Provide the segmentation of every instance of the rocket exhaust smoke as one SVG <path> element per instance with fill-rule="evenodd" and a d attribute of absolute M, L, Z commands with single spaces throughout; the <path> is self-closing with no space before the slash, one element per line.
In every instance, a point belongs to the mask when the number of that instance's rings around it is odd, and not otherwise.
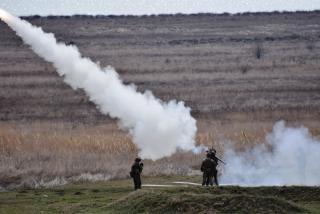
<path fill-rule="evenodd" d="M 13 17 L 8 13 L 5 11 L 1 9 L 0 10 L 0 19 L 1 19 L 6 22 L 7 21 L 11 18 Z"/>
<path fill-rule="evenodd" d="M 166 103 L 154 97 L 151 92 L 139 93 L 133 85 L 124 85 L 116 72 L 112 67 L 102 68 L 88 58 L 82 57 L 76 46 L 67 46 L 63 43 L 57 43 L 53 34 L 43 32 L 41 28 L 33 26 L 27 22 L 11 15 L 0 9 L 0 19 L 7 23 L 25 43 L 31 46 L 32 50 L 47 61 L 53 64 L 60 76 L 64 76 L 64 81 L 74 89 L 83 89 L 89 97 L 91 101 L 95 103 L 101 112 L 119 120 L 119 126 L 130 133 L 139 150 L 139 155 L 143 158 L 149 158 L 154 160 L 171 155 L 179 149 L 186 150 L 191 150 L 196 154 L 208 148 L 202 145 L 195 147 L 196 121 L 190 114 L 190 108 L 186 107 L 183 102 L 171 101 Z M 222 175 L 220 179 L 222 184 L 251 185 L 320 185 L 320 144 L 319 139 L 314 139 L 306 128 L 290 128 L 285 126 L 284 122 L 277 122 L 265 141 L 267 142 L 241 152 L 236 152 L 225 144 L 225 154 L 222 158 L 227 164 L 222 166 Z"/>
<path fill-rule="evenodd" d="M 226 184 L 230 184 L 254 186 L 263 185 L 267 186 L 274 185 L 320 185 L 320 143 L 319 139 L 313 138 L 306 127 L 302 127 L 296 128 L 286 127 L 284 122 L 280 121 L 275 124 L 271 133 L 266 138 L 266 143 L 258 145 L 243 152 L 236 153 L 232 148 L 226 149 L 224 158 L 227 163 L 222 173 L 221 182 Z"/>
<path fill-rule="evenodd" d="M 150 90 L 143 93 L 137 92 L 135 86 L 131 85 L 124 85 L 120 79 L 116 71 L 111 67 L 102 68 L 88 58 L 82 57 L 77 47 L 73 46 L 67 46 L 63 43 L 57 43 L 53 34 L 44 32 L 41 28 L 33 26 L 27 22 L 11 15 L 5 11 L 0 9 L 0 18 L 12 28 L 34 52 L 47 61 L 53 64 L 60 76 L 64 76 L 64 81 L 74 89 L 83 89 L 89 97 L 91 101 L 95 103 L 101 112 L 119 120 L 119 124 L 122 129 L 129 131 L 133 139 L 139 150 L 139 155 L 143 158 L 149 158 L 154 160 L 171 155 L 178 149 L 187 150 L 191 150 L 195 148 L 196 121 L 190 114 L 191 109 L 185 106 L 183 102 L 178 102 L 174 100 L 166 103 L 154 97 Z"/>

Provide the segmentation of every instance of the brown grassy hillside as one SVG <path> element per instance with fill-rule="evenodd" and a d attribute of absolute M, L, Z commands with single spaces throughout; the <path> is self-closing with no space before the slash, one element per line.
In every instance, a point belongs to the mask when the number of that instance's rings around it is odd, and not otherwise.
<path fill-rule="evenodd" d="M 320 134 L 320 12 L 301 12 L 299 13 L 272 13 L 229 15 L 192 15 L 125 17 L 104 16 L 92 17 L 83 16 L 65 17 L 24 17 L 29 21 L 47 31 L 55 34 L 59 41 L 76 44 L 85 57 L 89 57 L 103 66 L 111 65 L 116 68 L 124 82 L 136 84 L 141 91 L 150 90 L 158 97 L 166 101 L 173 99 L 183 100 L 191 107 L 199 128 L 197 142 L 219 147 L 218 143 L 225 139 L 231 139 L 243 147 L 260 142 L 270 130 L 275 121 L 283 119 L 294 125 L 306 125 L 315 136 Z M 83 172 L 97 173 L 98 172 L 109 173 L 109 167 L 105 163 L 116 165 L 118 169 L 111 172 L 121 174 L 137 152 L 126 134 L 117 130 L 116 122 L 98 111 L 81 90 L 73 91 L 57 74 L 52 66 L 34 54 L 2 21 L 0 27 L 0 164 L 1 180 L 10 181 L 15 178 L 19 184 L 22 175 L 64 175 L 69 171 L 70 177 Z M 189 154 L 177 155 L 172 160 L 181 160 L 171 166 L 165 159 L 166 166 L 165 173 L 193 167 L 201 160 L 201 156 L 194 157 Z M 191 163 L 184 167 L 185 162 Z"/>

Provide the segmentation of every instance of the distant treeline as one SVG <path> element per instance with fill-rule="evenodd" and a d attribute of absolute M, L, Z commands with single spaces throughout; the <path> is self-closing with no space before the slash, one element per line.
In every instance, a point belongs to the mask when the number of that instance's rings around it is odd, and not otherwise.
<path fill-rule="evenodd" d="M 21 16 L 21 18 L 27 19 L 29 20 L 42 18 L 49 19 L 57 19 L 86 18 L 90 18 L 94 19 L 99 18 L 142 18 L 163 17 L 196 17 L 205 16 L 218 17 L 239 16 L 253 16 L 260 15 L 267 16 L 278 15 L 307 14 L 319 14 L 320 10 L 315 10 L 311 11 L 298 11 L 292 12 L 286 11 L 278 12 L 280 11 L 266 12 L 246 12 L 233 14 L 231 13 L 208 13 L 186 14 L 178 13 L 174 14 L 170 14 L 148 15 L 72 15 L 68 16 L 64 15 L 58 16 L 59 15 L 42 16 L 38 15 L 26 16 Z"/>

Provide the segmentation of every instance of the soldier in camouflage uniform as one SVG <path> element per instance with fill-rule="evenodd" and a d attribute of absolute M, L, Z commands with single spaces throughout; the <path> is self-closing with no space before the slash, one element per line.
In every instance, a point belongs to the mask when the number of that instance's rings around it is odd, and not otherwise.
<path fill-rule="evenodd" d="M 217 169 L 217 168 L 219 160 L 216 156 L 216 150 L 212 148 L 212 150 L 211 148 L 208 152 L 207 150 L 207 156 L 214 161 L 214 166 L 211 173 L 212 173 L 212 177 L 214 178 L 215 182 L 215 183 L 218 187 L 219 184 L 218 183 L 217 172 L 218 174 Z M 223 160 L 222 163 L 224 163 Z"/>
<path fill-rule="evenodd" d="M 134 163 L 131 168 L 130 175 L 133 179 L 134 184 L 134 188 L 135 190 L 140 189 L 141 189 L 141 178 L 140 176 L 143 169 L 143 163 L 141 163 L 141 159 L 140 158 L 136 158 Z"/>
<path fill-rule="evenodd" d="M 203 172 L 203 180 L 202 184 L 204 187 L 204 185 L 208 186 L 210 184 L 212 187 L 213 183 L 212 179 L 215 174 L 214 174 L 216 170 L 217 162 L 210 158 L 210 154 L 208 152 L 207 154 L 207 158 L 203 160 L 201 167 L 201 171 Z"/>

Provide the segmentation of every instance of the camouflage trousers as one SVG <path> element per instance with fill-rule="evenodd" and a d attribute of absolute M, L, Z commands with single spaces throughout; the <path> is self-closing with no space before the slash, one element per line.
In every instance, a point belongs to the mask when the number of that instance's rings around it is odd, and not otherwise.
<path fill-rule="evenodd" d="M 212 173 L 204 172 L 203 175 L 203 179 L 202 183 L 203 187 L 205 184 L 206 186 L 211 185 L 211 186 L 213 185 L 212 176 L 213 178 Z"/>
<path fill-rule="evenodd" d="M 133 175 L 134 189 L 137 190 L 137 189 L 141 189 L 141 180 L 140 175 Z"/>
<path fill-rule="evenodd" d="M 214 170 L 216 171 L 210 173 L 204 172 L 203 175 L 203 179 L 202 183 L 203 187 L 204 185 L 208 186 L 208 185 L 212 186 L 213 184 L 213 179 L 214 177 L 214 181 L 217 186 L 219 185 L 218 182 L 217 174 L 217 170 Z"/>

